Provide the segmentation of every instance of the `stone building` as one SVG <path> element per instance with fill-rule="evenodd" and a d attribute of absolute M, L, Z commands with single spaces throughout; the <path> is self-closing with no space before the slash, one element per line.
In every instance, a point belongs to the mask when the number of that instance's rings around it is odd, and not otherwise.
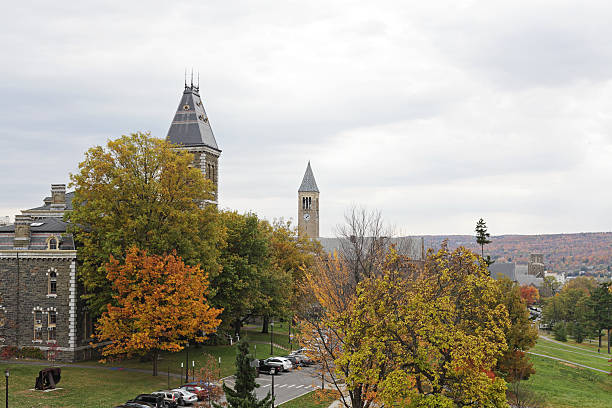
<path fill-rule="evenodd" d="M 311 166 L 309 161 L 301 184 L 298 190 L 298 235 L 312 238 L 319 238 L 319 190 L 314 177 Z"/>
<path fill-rule="evenodd" d="M 177 146 L 176 150 L 185 150 L 194 155 L 194 166 L 199 168 L 207 179 L 211 180 L 214 186 L 214 197 L 211 203 L 218 204 L 219 159 L 221 152 L 218 146 L 199 93 L 199 87 L 185 83 L 185 88 L 167 135 L 166 140 Z"/>
<path fill-rule="evenodd" d="M 89 344 L 92 324 L 79 297 L 79 286 L 77 282 L 77 254 L 72 236 L 67 231 L 69 224 L 62 219 L 65 212 L 72 210 L 72 193 L 67 193 L 65 184 L 52 184 L 50 197 L 46 197 L 42 206 L 22 211 L 22 215 L 16 215 L 14 224 L 0 227 L 0 345 L 9 345 L 21 347 L 37 347 L 44 351 L 56 348 L 60 360 L 72 361 L 92 357 L 92 350 Z"/>

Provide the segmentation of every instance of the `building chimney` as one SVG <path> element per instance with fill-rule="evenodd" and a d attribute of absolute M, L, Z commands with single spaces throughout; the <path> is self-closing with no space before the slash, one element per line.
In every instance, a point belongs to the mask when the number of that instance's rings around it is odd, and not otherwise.
<path fill-rule="evenodd" d="M 30 243 L 30 224 L 32 220 L 29 216 L 25 215 L 15 215 L 15 224 L 14 247 L 17 248 L 28 248 Z"/>
<path fill-rule="evenodd" d="M 64 210 L 66 207 L 66 196 L 65 198 L 66 190 L 66 184 L 51 184 L 51 208 L 58 210 Z"/>

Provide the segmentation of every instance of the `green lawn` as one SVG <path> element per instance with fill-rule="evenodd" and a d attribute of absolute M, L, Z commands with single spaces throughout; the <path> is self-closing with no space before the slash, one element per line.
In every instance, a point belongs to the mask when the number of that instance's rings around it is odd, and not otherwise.
<path fill-rule="evenodd" d="M 278 406 L 285 408 L 327 408 L 333 401 L 337 399 L 337 392 L 329 390 L 324 390 L 322 393 L 321 390 L 316 390 L 309 393 L 303 395 L 295 399 Z"/>
<path fill-rule="evenodd" d="M 205 352 L 214 356 L 216 360 L 221 356 L 221 373 L 222 377 L 232 375 L 235 371 L 236 345 L 228 346 L 212 346 L 190 347 L 188 351 L 188 363 L 190 370 L 190 378 L 192 370 L 192 361 L 195 361 L 196 373 L 202 364 Z M 165 374 L 168 370 L 172 373 L 181 374 L 181 363 L 185 365 L 187 354 L 186 349 L 176 353 L 161 353 L 158 368 L 161 374 Z M 110 367 L 117 367 L 136 368 L 148 370 L 152 370 L 152 361 L 146 361 L 144 362 L 137 359 L 131 359 L 104 363 L 92 362 L 88 362 L 84 364 L 97 364 Z M 254 355 L 261 359 L 270 357 L 270 350 L 269 345 L 259 344 L 251 344 L 250 347 Z M 285 355 L 286 351 L 273 347 L 274 355 Z"/>
<path fill-rule="evenodd" d="M 241 338 L 245 338 L 247 341 L 251 342 L 255 341 L 261 343 L 269 343 L 271 338 L 271 333 L 263 333 L 259 330 L 254 330 L 248 329 L 242 331 L 242 335 Z M 272 339 L 273 343 L 280 345 L 288 349 L 290 348 L 289 339 L 288 334 L 284 333 L 277 333 L 275 329 L 275 331 L 272 335 Z M 297 349 L 296 344 L 293 344 L 293 349 Z"/>
<path fill-rule="evenodd" d="M 29 408 L 34 407 L 57 408 L 109 408 L 124 402 L 139 394 L 167 388 L 167 376 L 154 377 L 144 374 L 106 369 L 86 369 L 71 367 L 62 367 L 62 376 L 58 385 L 61 389 L 49 392 L 31 391 L 41 366 L 31 366 L 11 364 L 0 364 L 0 371 L 4 372 L 7 367 L 10 371 L 9 384 L 9 407 L 14 408 Z M 4 384 L 2 384 L 0 395 L 3 406 L 5 397 Z"/>
<path fill-rule="evenodd" d="M 605 353 L 598 353 L 589 347 L 582 347 L 579 345 L 571 344 L 567 345 L 549 341 L 539 338 L 535 347 L 530 350 L 534 352 L 551 356 L 578 363 L 603 370 L 609 371 L 611 366 L 607 361 L 610 357 Z M 572 348 L 574 347 L 580 347 L 580 349 Z"/>
<path fill-rule="evenodd" d="M 545 406 L 549 408 L 607 408 L 612 406 L 612 376 L 590 370 L 572 367 L 566 364 L 542 357 L 530 355 L 537 372 L 526 382 L 526 387 L 538 395 L 545 402 Z M 580 360 L 573 359 L 572 361 L 581 362 Z"/>

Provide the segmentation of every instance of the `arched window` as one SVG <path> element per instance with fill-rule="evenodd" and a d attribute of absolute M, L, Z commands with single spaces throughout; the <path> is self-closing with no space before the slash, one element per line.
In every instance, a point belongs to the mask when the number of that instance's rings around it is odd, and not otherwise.
<path fill-rule="evenodd" d="M 57 294 L 57 274 L 54 270 L 49 273 L 48 286 L 48 293 L 49 295 L 53 295 Z"/>
<path fill-rule="evenodd" d="M 48 312 L 48 341 L 55 341 L 56 339 L 56 333 L 57 315 L 56 311 L 52 310 L 51 310 L 49 311 Z"/>
<path fill-rule="evenodd" d="M 51 250 L 57 250 L 58 248 L 58 240 L 57 238 L 53 236 L 54 237 L 49 238 L 48 243 L 48 249 Z"/>

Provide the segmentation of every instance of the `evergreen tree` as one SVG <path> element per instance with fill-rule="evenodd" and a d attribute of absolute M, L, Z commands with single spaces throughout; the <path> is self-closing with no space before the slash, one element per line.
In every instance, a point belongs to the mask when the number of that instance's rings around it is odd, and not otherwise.
<path fill-rule="evenodd" d="M 602 331 L 607 329 L 608 335 L 612 326 L 612 294 L 609 289 L 611 283 L 602 283 L 591 291 L 590 301 L 591 305 L 591 320 L 598 337 L 598 353 L 601 348 L 601 340 L 603 335 Z M 608 339 L 608 353 L 610 350 L 610 342 Z"/>
<path fill-rule="evenodd" d="M 481 217 L 477 223 L 475 231 L 476 233 L 476 240 L 479 245 L 481 245 L 481 254 L 484 259 L 484 245 L 491 242 L 490 238 L 490 234 L 488 233 L 486 223 Z"/>
<path fill-rule="evenodd" d="M 236 364 L 235 385 L 233 390 L 225 384 L 223 384 L 223 390 L 225 393 L 229 408 L 267 408 L 272 407 L 273 400 L 269 392 L 263 400 L 258 401 L 254 391 L 259 385 L 255 382 L 256 374 L 255 368 L 251 366 L 251 357 L 249 353 L 249 347 L 248 342 L 244 341 L 239 343 L 238 352 L 236 359 Z M 213 403 L 214 408 L 221 408 L 221 406 Z"/>

